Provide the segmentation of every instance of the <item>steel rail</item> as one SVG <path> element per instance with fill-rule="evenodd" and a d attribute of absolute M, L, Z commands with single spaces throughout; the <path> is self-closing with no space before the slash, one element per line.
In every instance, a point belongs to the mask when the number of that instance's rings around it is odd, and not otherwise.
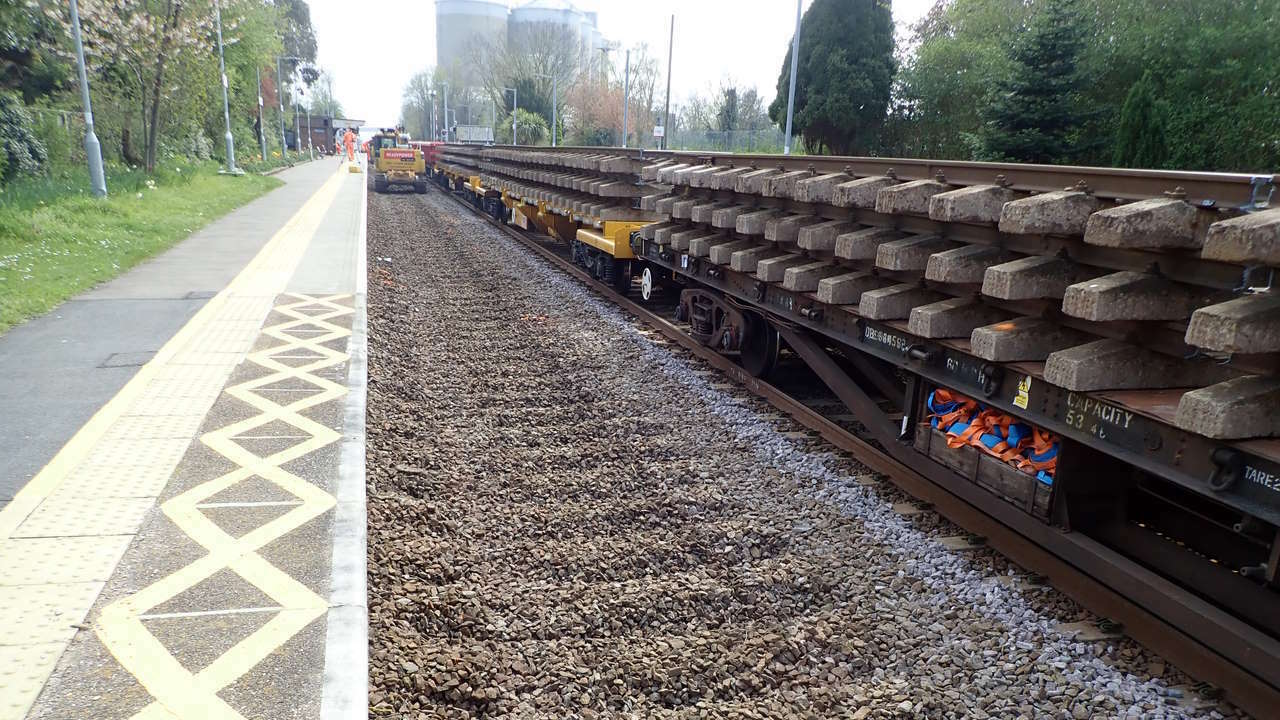
<path fill-rule="evenodd" d="M 1120 623 L 1125 633 L 1193 678 L 1221 689 L 1225 699 L 1256 717 L 1268 717 L 1280 703 L 1280 689 L 1220 655 L 1184 629 L 1171 624 L 1112 587 L 1147 583 L 1189 596 L 1187 592 L 1093 540 L 1077 533 L 1054 532 L 1048 525 L 1036 538 L 1000 520 L 1009 513 L 976 503 L 972 492 L 967 499 L 929 478 L 934 472 L 923 472 L 850 432 L 770 383 L 751 375 L 735 362 L 696 341 L 676 325 L 602 283 L 564 257 L 514 227 L 498 222 L 483 213 L 476 214 L 562 271 L 574 277 L 642 322 L 721 372 L 870 469 L 885 476 L 902 491 L 928 505 L 965 532 L 984 538 L 989 546 L 1030 573 L 1045 577 L 1052 586 L 1095 614 Z M 1109 585 L 1065 559 L 1093 555 L 1109 568 L 1116 568 Z M 784 324 L 782 334 L 803 347 L 806 343 Z M 937 466 L 927 470 L 947 471 L 944 467 L 921 455 L 917 461 Z M 455 201 L 475 213 L 475 209 L 448 191 Z M 1223 614 L 1202 600 L 1206 613 Z M 813 369 L 823 378 L 823 367 Z M 870 418 L 859 418 L 870 428 Z M 1004 502 L 991 495 L 993 503 Z"/>
<path fill-rule="evenodd" d="M 1161 170 L 924 159 L 839 156 L 744 154 L 606 147 L 565 147 L 538 149 L 510 146 L 488 146 L 493 149 L 564 154 L 610 155 L 655 162 L 665 160 L 698 165 L 707 164 L 735 167 L 777 168 L 787 170 L 813 170 L 818 174 L 843 173 L 855 176 L 891 175 L 905 181 L 943 178 L 951 185 L 1005 184 L 1013 190 L 1038 193 L 1074 187 L 1082 181 L 1089 191 L 1100 197 L 1127 200 L 1145 199 L 1179 191 L 1185 192 L 1187 202 L 1204 207 L 1237 208 L 1265 201 L 1280 184 L 1280 173 L 1243 173 Z"/>

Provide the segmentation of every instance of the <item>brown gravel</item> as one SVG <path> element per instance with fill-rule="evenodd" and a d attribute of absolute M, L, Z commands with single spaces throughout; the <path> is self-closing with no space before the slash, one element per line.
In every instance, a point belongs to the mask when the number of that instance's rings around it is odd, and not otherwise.
<path fill-rule="evenodd" d="M 599 718 L 1178 717 L 1180 709 L 1103 684 L 1111 666 L 1142 670 L 1153 658 L 1127 641 L 1080 651 L 1079 668 L 1012 645 L 1006 624 L 933 588 L 860 517 L 817 497 L 813 481 L 759 459 L 759 450 L 718 419 L 689 387 L 669 377 L 552 272 L 517 255 L 517 246 L 435 190 L 427 195 L 369 195 L 369 597 L 371 617 L 371 718 Z M 1068 620 L 1082 616 L 1077 608 L 1056 596 L 1029 601 Z M 860 468 L 837 457 L 836 467 L 850 479 Z M 979 551 L 973 564 L 999 567 Z"/>

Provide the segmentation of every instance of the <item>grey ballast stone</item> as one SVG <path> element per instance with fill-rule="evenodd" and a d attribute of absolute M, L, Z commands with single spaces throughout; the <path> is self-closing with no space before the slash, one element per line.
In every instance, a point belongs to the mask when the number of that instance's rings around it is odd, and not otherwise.
<path fill-rule="evenodd" d="M 899 284 L 891 286 L 863 292 L 859 301 L 859 314 L 867 319 L 878 320 L 895 320 L 908 318 L 913 308 L 920 305 L 925 305 L 943 299 L 941 294 L 916 284 Z"/>
<path fill-rule="evenodd" d="M 839 184 L 834 188 L 831 204 L 840 207 L 851 207 L 865 209 L 871 209 L 875 208 L 878 192 L 882 189 L 897 184 L 897 180 L 883 176 L 870 176 Z"/>
<path fill-rule="evenodd" d="M 1002 320 L 1008 317 L 1008 313 L 986 305 L 977 299 L 967 298 L 949 298 L 925 305 L 919 305 L 911 309 L 908 322 L 908 332 L 927 338 L 952 338 L 969 337 L 975 328 Z"/>
<path fill-rule="evenodd" d="M 929 258 L 932 254 L 955 248 L 958 244 L 939 236 L 930 234 L 913 236 L 884 243 L 877 248 L 875 265 L 886 270 L 903 271 L 924 270 L 927 266 Z"/>
<path fill-rule="evenodd" d="M 903 238 L 903 233 L 891 228 L 872 227 L 836 236 L 834 254 L 838 257 L 850 260 L 875 260 L 878 248 L 881 244 Z"/>
<path fill-rule="evenodd" d="M 1280 352 L 1280 295 L 1271 292 L 1246 295 L 1224 302 L 1196 309 L 1192 314 L 1185 337 L 1187 344 L 1215 351 L 1233 353 L 1263 353 Z"/>
<path fill-rule="evenodd" d="M 1044 361 L 1052 352 L 1088 342 L 1090 336 L 1042 318 L 1023 316 L 980 327 L 974 328 L 970 336 L 971 352 L 978 357 L 995 362 Z"/>
<path fill-rule="evenodd" d="M 846 269 L 834 264 L 823 261 L 811 262 L 787 268 L 783 278 L 782 285 L 784 289 L 799 292 L 813 292 L 817 290 L 819 283 L 822 279 L 844 273 Z"/>
<path fill-rule="evenodd" d="M 931 180 L 917 180 L 882 188 L 877 194 L 875 205 L 876 212 L 884 214 L 907 214 L 928 215 L 930 198 L 952 188 L 949 185 Z"/>
<path fill-rule="evenodd" d="M 1250 375 L 1233 379 L 1185 393 L 1180 400 L 1175 418 L 1175 424 L 1184 430 L 1216 439 L 1237 439 L 1280 436 L 1280 377 Z"/>
<path fill-rule="evenodd" d="M 810 258 L 797 254 L 789 254 L 760 260 L 756 269 L 756 276 L 761 280 L 769 282 L 779 282 L 783 280 L 787 269 L 812 262 Z"/>
<path fill-rule="evenodd" d="M 819 281 L 816 294 L 819 301 L 830 304 L 854 304 L 858 303 L 863 293 L 884 286 L 884 281 L 869 271 L 861 271 L 848 273 L 825 278 Z"/>
<path fill-rule="evenodd" d="M 1084 233 L 1089 215 L 1099 208 L 1100 202 L 1088 193 L 1076 189 L 1051 192 L 1008 202 L 1002 208 L 999 224 L 999 231 L 1018 234 L 1039 234 L 1080 235 Z"/>
<path fill-rule="evenodd" d="M 987 223 L 998 223 L 1003 205 L 1018 198 L 1019 194 L 1007 188 L 996 185 L 976 185 L 934 194 L 929 200 L 929 215 L 931 219 L 946 222 Z"/>
<path fill-rule="evenodd" d="M 1047 358 L 1044 373 L 1047 382 L 1072 391 L 1089 391 L 1115 389 L 1147 389 L 1203 386 L 1224 379 L 1229 375 L 1222 367 L 1210 362 L 1196 362 L 1158 353 L 1114 339 L 1102 339 L 1081 345 L 1053 352 Z"/>
<path fill-rule="evenodd" d="M 1205 259 L 1253 265 L 1266 265 L 1280 268 L 1280 207 L 1218 222 L 1209 227 L 1202 254 Z"/>
<path fill-rule="evenodd" d="M 1178 284 L 1156 275 L 1131 271 L 1121 271 L 1068 286 L 1064 295 L 1062 309 L 1068 315 L 1094 321 L 1139 320 L 1179 320 L 1187 318 L 1205 299 L 1202 291 Z"/>
<path fill-rule="evenodd" d="M 1082 267 L 1068 259 L 1057 256 L 1030 256 L 988 267 L 983 276 L 982 294 L 996 298 L 1010 300 L 1041 299 L 1058 299 L 1063 297 L 1068 287 L 1084 279 L 1087 275 Z"/>
<path fill-rule="evenodd" d="M 934 254 L 928 258 L 925 274 L 926 279 L 941 282 L 959 284 L 975 284 L 982 283 L 988 267 L 1010 261 L 1015 255 L 999 248 L 980 245 L 968 245 Z"/>
<path fill-rule="evenodd" d="M 1168 198 L 1152 198 L 1098 211 L 1089 216 L 1084 236 L 1085 243 L 1108 247 L 1142 249 L 1197 248 L 1202 245 L 1195 232 L 1197 210 L 1183 200 Z"/>

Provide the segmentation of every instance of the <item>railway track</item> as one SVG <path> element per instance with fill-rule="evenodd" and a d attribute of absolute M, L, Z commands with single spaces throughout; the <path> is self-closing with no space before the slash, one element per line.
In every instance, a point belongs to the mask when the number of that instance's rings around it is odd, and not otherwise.
<path fill-rule="evenodd" d="M 1208 693 L 1222 692 L 1235 704 L 1264 717 L 1280 698 L 1275 679 L 1264 670 L 1277 657 L 1274 637 L 1225 610 L 1197 589 L 1135 561 L 1109 543 L 1080 532 L 1062 532 L 1065 528 L 1034 521 L 998 502 L 980 488 L 913 461 L 916 456 L 899 441 L 897 429 L 876 424 L 883 410 L 847 375 L 855 370 L 828 340 L 810 331 L 816 328 L 803 315 L 778 312 L 769 316 L 788 345 L 833 389 L 843 404 L 840 415 L 852 411 L 860 421 L 837 423 L 694 339 L 686 330 L 621 295 L 542 242 L 506 224 L 497 223 L 508 233 L 600 292 L 678 344 L 729 374 L 747 389 L 762 396 L 832 444 L 847 451 L 915 497 L 924 502 L 1019 565 L 1050 579 L 1054 586 L 1098 614 L 1120 623 L 1128 634 L 1204 682 Z M 1112 198 L 1137 199 L 1166 179 L 1140 175 L 1100 180 Z M 845 182 L 854 172 L 847 165 L 839 169 L 806 167 L 802 180 L 836 175 Z M 733 205 L 732 201 L 706 202 L 695 200 L 684 212 L 709 204 L 716 206 L 701 213 L 703 218 Z M 1228 192 L 1211 184 L 1222 178 L 1182 178 L 1200 181 L 1197 192 Z M 736 236 L 703 242 L 703 259 L 717 243 L 744 245 Z M 651 224 L 648 238 L 660 232 L 679 233 L 679 226 L 669 222 Z M 602 206 L 581 205 L 584 218 L 593 211 L 600 219 L 609 213 L 607 200 Z M 687 254 L 699 238 L 686 235 L 678 250 Z M 720 279 L 704 259 L 699 263 L 705 279 Z M 673 247 L 658 245 L 652 259 L 662 260 Z M 679 158 L 657 158 L 659 167 L 680 165 Z M 1245 358 L 1244 368 L 1255 359 L 1266 373 L 1268 358 Z M 637 257 L 646 260 L 647 243 L 637 243 Z M 708 233 L 689 223 L 690 233 L 706 238 Z M 1053 176 L 1036 180 L 1047 188 L 1059 178 Z M 708 158 L 702 157 L 691 168 L 709 168 Z M 529 190 L 525 203 L 542 191 Z M 1208 199 L 1200 197 L 1200 209 L 1209 207 Z M 621 212 L 622 220 L 636 219 L 631 213 Z M 722 165 L 712 173 L 733 172 Z M 578 178 L 580 188 L 592 181 Z M 1249 197 L 1257 198 L 1256 182 Z M 474 201 L 476 192 L 462 193 Z M 1232 193 L 1240 193 L 1238 178 Z M 787 175 L 784 168 L 771 171 Z"/>

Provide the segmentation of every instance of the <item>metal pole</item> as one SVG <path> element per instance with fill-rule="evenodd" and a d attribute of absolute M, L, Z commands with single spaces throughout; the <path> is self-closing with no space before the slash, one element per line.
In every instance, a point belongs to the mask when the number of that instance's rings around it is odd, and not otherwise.
<path fill-rule="evenodd" d="M 518 88 L 512 88 L 513 96 L 513 111 L 512 115 L 513 137 L 513 145 L 518 145 L 517 124 L 518 96 Z"/>
<path fill-rule="evenodd" d="M 78 63 L 78 70 L 86 128 L 84 141 L 92 192 L 96 197 L 106 197 L 107 191 L 99 141 L 95 132 L 83 48 L 77 0 L 71 0 L 71 16 Z"/>
<path fill-rule="evenodd" d="M 449 135 L 450 131 L 449 124 L 448 93 L 449 83 L 442 83 L 444 89 L 443 100 L 444 139 L 447 143 L 449 140 Z"/>
<path fill-rule="evenodd" d="M 312 123 L 312 119 L 313 103 L 309 103 L 308 106 L 308 148 L 310 159 L 314 160 Z"/>
<path fill-rule="evenodd" d="M 491 133 L 496 137 L 496 104 L 490 94 L 490 100 L 491 118 L 490 116 Z"/>
<path fill-rule="evenodd" d="M 558 93 L 558 78 L 553 76 L 553 107 L 552 130 L 552 147 L 557 147 Z"/>
<path fill-rule="evenodd" d="M 258 132 L 262 154 L 263 161 L 267 162 L 267 150 L 263 112 L 263 107 L 264 103 L 262 93 L 260 68 L 255 68 L 257 79 L 257 95 L 258 117 Z"/>
<path fill-rule="evenodd" d="M 295 119 L 295 148 L 299 161 L 301 158 L 300 115 L 299 102 L 298 98 L 294 97 Z"/>
<path fill-rule="evenodd" d="M 796 24 L 793 39 L 790 66 L 790 75 L 786 126 L 784 144 L 784 155 L 789 155 L 791 150 L 792 126 L 794 107 L 795 90 L 797 79 L 797 73 L 801 17 L 802 0 L 797 0 Z"/>
<path fill-rule="evenodd" d="M 288 163 L 287 150 L 287 142 L 285 128 L 285 113 L 283 99 L 283 76 L 281 68 L 281 57 L 277 57 L 277 67 L 276 90 L 279 104 L 280 122 L 280 126 L 282 149 L 282 159 Z"/>
<path fill-rule="evenodd" d="M 666 94 L 664 114 L 663 135 L 661 147 L 664 151 L 667 147 L 667 138 L 670 132 L 670 98 L 671 76 L 673 50 L 674 24 L 675 14 L 672 14 L 670 26 L 669 45 L 669 53 Z"/>
<path fill-rule="evenodd" d="M 621 147 L 626 149 L 627 145 L 628 127 L 629 91 L 629 62 L 630 50 L 626 50 L 626 57 L 624 69 L 624 96 L 623 119 L 622 138 Z"/>
<path fill-rule="evenodd" d="M 231 174 L 242 174 L 236 166 L 235 161 L 234 140 L 231 128 L 229 114 L 229 84 L 225 69 L 220 12 L 220 0 L 215 0 L 214 4 L 215 8 L 216 32 L 221 80 L 224 104 L 225 137 L 227 160 L 226 173 Z"/>
<path fill-rule="evenodd" d="M 433 91 L 429 93 L 430 106 L 431 137 L 432 141 L 439 141 L 438 129 L 436 121 L 436 93 Z"/>

